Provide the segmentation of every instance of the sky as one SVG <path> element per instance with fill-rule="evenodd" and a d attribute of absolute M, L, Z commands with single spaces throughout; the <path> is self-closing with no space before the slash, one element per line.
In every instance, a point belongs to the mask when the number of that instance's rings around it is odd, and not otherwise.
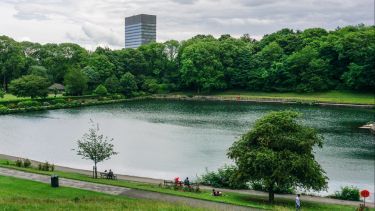
<path fill-rule="evenodd" d="M 7 35 L 18 41 L 29 41 L 43 43 L 54 43 L 73 42 L 92 50 L 99 45 L 116 49 L 124 47 L 124 17 L 139 14 L 152 14 L 157 15 L 157 42 L 163 42 L 171 39 L 184 40 L 199 34 L 211 34 L 217 37 L 223 34 L 230 34 L 235 37 L 248 33 L 252 38 L 259 39 L 263 36 L 284 28 L 303 29 L 314 27 L 319 27 L 331 30 L 339 26 L 363 24 L 374 25 L 374 0 L 153 0 L 22 0 L 0 0 L 0 35 Z"/>

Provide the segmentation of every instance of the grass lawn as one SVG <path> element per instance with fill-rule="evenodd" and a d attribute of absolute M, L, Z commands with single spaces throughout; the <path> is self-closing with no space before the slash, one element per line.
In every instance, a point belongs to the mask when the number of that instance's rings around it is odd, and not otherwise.
<path fill-rule="evenodd" d="M 121 196 L 115 196 L 89 191 L 65 187 L 55 188 L 51 188 L 49 184 L 42 183 L 10 177 L 0 176 L 0 210 L 26 210 L 30 211 L 51 210 L 128 210 L 184 210 L 188 211 L 193 210 L 199 210 L 199 209 L 187 207 L 187 206 L 161 202 L 148 200 L 132 199 Z"/>
<path fill-rule="evenodd" d="M 276 199 L 275 205 L 271 205 L 267 203 L 267 199 L 261 197 L 255 196 L 251 196 L 243 194 L 231 193 L 224 193 L 224 197 L 215 197 L 211 196 L 211 191 L 202 191 L 201 193 L 197 193 L 177 191 L 171 189 L 160 187 L 156 185 L 144 183 L 133 182 L 121 180 L 94 179 L 86 175 L 75 173 L 55 171 L 53 173 L 59 175 L 60 177 L 79 180 L 112 185 L 137 189 L 157 192 L 187 197 L 232 204 L 251 207 L 258 208 L 274 210 L 295 210 L 294 205 L 294 201 L 283 199 Z M 305 202 L 303 204 L 303 210 L 315 210 L 330 211 L 334 210 L 351 211 L 356 209 L 350 206 L 333 205 Z M 10 168 L 30 172 L 49 175 L 52 174 L 51 172 L 45 172 L 32 168 L 21 168 L 14 166 L 14 162 L 5 160 L 0 160 L 0 167 Z"/>
<path fill-rule="evenodd" d="M 332 91 L 317 93 L 288 93 L 266 92 L 255 92 L 236 90 L 229 90 L 231 91 L 215 92 L 207 95 L 211 96 L 233 98 L 235 98 L 239 96 L 244 99 L 269 99 L 294 101 L 309 102 L 341 103 L 346 104 L 358 104 L 375 105 L 375 98 L 374 94 L 370 93 L 362 93 L 346 91 Z M 189 92 L 176 92 L 174 94 L 178 94 L 193 95 L 197 93 Z"/>
<path fill-rule="evenodd" d="M 0 98 L 0 102 L 15 101 L 28 99 L 31 100 L 31 98 L 29 97 L 18 97 L 11 94 L 6 94 L 5 93 L 4 98 Z M 48 98 L 54 98 L 55 95 L 54 94 L 50 94 L 49 93 Z M 60 97 L 63 95 L 61 94 L 57 94 L 56 97 Z"/>

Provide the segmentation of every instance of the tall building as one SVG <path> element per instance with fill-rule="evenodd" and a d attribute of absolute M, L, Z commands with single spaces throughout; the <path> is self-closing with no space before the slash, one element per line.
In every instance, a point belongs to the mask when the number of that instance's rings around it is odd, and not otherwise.
<path fill-rule="evenodd" d="M 153 15 L 139 14 L 141 15 L 137 15 L 125 18 L 125 48 L 136 48 L 144 44 L 157 41 L 156 40 L 156 17 L 157 16 Z"/>

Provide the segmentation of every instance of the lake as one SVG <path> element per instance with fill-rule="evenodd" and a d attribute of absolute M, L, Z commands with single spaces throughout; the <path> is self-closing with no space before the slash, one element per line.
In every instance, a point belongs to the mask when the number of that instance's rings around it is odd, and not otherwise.
<path fill-rule="evenodd" d="M 231 162 L 226 156 L 227 148 L 242 134 L 252 127 L 254 121 L 269 111 L 291 109 L 303 113 L 301 122 L 317 129 L 325 137 L 323 149 L 316 149 L 316 158 L 326 172 L 329 178 L 329 194 L 345 185 L 352 185 L 362 188 L 366 188 L 374 193 L 374 182 L 375 146 L 374 137 L 368 131 L 357 128 L 362 125 L 374 119 L 374 111 L 367 109 L 341 108 L 276 104 L 245 103 L 237 102 L 207 102 L 152 100 L 140 100 L 125 103 L 99 106 L 28 113 L 0 116 L 0 153 L 43 161 L 48 161 L 60 165 L 85 169 L 92 169 L 92 163 L 77 156 L 72 149 L 76 147 L 76 141 L 88 130 L 90 118 L 99 123 L 102 133 L 114 139 L 115 150 L 120 153 L 112 159 L 99 164 L 99 170 L 111 169 L 116 173 L 149 177 L 171 179 L 177 176 L 183 178 L 187 176 L 193 178 L 204 173 L 206 169 L 213 170 Z"/>

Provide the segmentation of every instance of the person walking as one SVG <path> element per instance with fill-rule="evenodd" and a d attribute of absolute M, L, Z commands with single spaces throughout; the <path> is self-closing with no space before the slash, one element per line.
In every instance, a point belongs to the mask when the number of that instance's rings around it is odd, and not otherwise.
<path fill-rule="evenodd" d="M 296 206 L 296 211 L 299 211 L 301 206 L 300 198 L 300 194 L 297 194 L 296 201 L 295 200 Z"/>

